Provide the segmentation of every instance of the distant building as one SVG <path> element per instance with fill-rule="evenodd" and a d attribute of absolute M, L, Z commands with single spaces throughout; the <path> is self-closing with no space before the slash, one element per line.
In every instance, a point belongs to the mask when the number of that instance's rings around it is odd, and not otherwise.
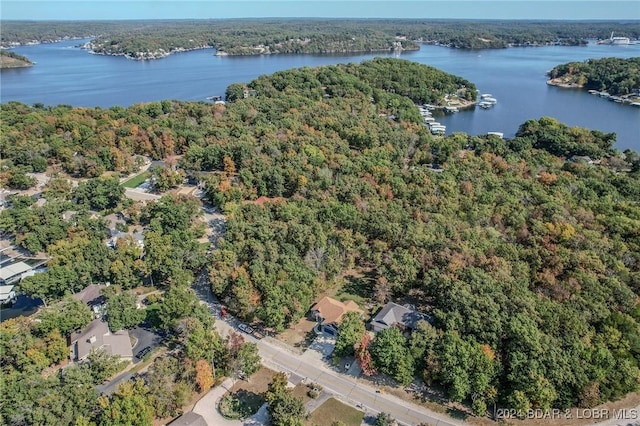
<path fill-rule="evenodd" d="M 72 357 L 74 361 L 82 361 L 86 359 L 92 350 L 98 350 L 102 349 L 111 355 L 116 355 L 125 360 L 132 360 L 133 356 L 131 343 L 128 331 L 122 330 L 115 333 L 111 333 L 106 322 L 99 319 L 94 319 L 84 330 L 72 334 L 69 339 L 71 348 Z"/>
<path fill-rule="evenodd" d="M 313 305 L 310 311 L 310 318 L 318 322 L 324 332 L 335 336 L 337 333 L 339 324 L 343 316 L 348 312 L 358 312 L 359 314 L 363 314 L 363 312 L 354 301 L 348 301 L 344 303 L 328 297 L 324 297 Z"/>
<path fill-rule="evenodd" d="M 419 320 L 424 320 L 428 322 L 432 322 L 432 318 L 425 314 L 419 313 L 407 305 L 403 306 L 392 302 L 389 302 L 381 309 L 371 322 L 371 328 L 375 333 L 394 326 L 398 327 L 405 332 L 413 331 L 416 327 Z"/>

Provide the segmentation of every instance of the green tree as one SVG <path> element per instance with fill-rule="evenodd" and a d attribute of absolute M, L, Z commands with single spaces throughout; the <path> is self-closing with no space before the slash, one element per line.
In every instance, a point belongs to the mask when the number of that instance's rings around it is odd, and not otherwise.
<path fill-rule="evenodd" d="M 74 192 L 74 197 L 76 202 L 96 210 L 103 210 L 115 207 L 121 200 L 125 190 L 119 183 L 118 178 L 116 176 L 107 178 L 95 178 L 80 183 Z"/>
<path fill-rule="evenodd" d="M 244 342 L 233 359 L 232 369 L 234 374 L 238 377 L 244 377 L 248 378 L 260 369 L 261 365 L 261 360 L 256 343 Z"/>
<path fill-rule="evenodd" d="M 136 295 L 128 291 L 121 291 L 117 289 L 114 291 L 109 291 L 106 295 L 107 300 L 105 308 L 107 321 L 112 332 L 131 328 L 140 323 L 144 320 L 146 315 L 144 309 L 138 309 Z M 109 287 L 108 290 L 115 289 L 115 287 Z"/>
<path fill-rule="evenodd" d="M 344 315 L 339 325 L 339 329 L 334 351 L 334 355 L 337 357 L 342 357 L 354 354 L 355 345 L 361 342 L 366 331 L 360 314 L 356 312 L 349 312 Z"/>
<path fill-rule="evenodd" d="M 376 336 L 375 340 L 369 346 L 374 365 L 378 371 L 391 376 L 399 382 L 404 385 L 408 384 L 413 378 L 415 363 L 407 347 L 407 340 L 398 327 L 391 327 L 381 331 Z"/>
<path fill-rule="evenodd" d="M 98 405 L 100 409 L 99 422 L 99 426 L 117 426 L 121 425 L 142 426 L 147 426 L 152 424 L 153 418 L 153 410 L 148 400 L 148 388 L 141 379 L 120 384 L 111 397 L 103 396 L 98 399 Z"/>
<path fill-rule="evenodd" d="M 114 375 L 122 369 L 127 362 L 122 361 L 119 356 L 110 354 L 103 349 L 92 350 L 87 358 L 89 369 L 95 383 L 98 384 L 103 382 L 108 378 Z"/>
<path fill-rule="evenodd" d="M 52 330 L 57 329 L 62 335 L 67 336 L 73 332 L 79 330 L 88 325 L 91 320 L 91 312 L 86 305 L 70 296 L 65 296 L 60 302 L 50 305 L 39 313 L 38 317 L 40 321 L 36 324 L 35 329 L 38 334 L 43 335 L 49 334 Z"/>
<path fill-rule="evenodd" d="M 304 425 L 304 419 L 307 415 L 301 398 L 295 397 L 290 389 L 287 388 L 287 379 L 284 373 L 277 373 L 268 387 L 266 395 L 266 399 L 268 403 L 268 411 L 271 418 L 271 422 L 276 426 L 300 426 Z"/>
<path fill-rule="evenodd" d="M 163 300 L 159 303 L 158 315 L 161 322 L 161 328 L 168 329 L 166 330 L 173 328 L 180 320 L 189 316 L 193 313 L 197 303 L 196 297 L 191 290 L 183 287 L 175 286 L 171 286 L 165 294 Z"/>

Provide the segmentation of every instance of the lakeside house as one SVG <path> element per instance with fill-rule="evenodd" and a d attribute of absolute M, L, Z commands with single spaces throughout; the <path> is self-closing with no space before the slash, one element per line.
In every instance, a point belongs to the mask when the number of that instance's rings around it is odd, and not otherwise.
<path fill-rule="evenodd" d="M 343 316 L 348 312 L 357 312 L 361 315 L 365 314 L 354 301 L 348 301 L 344 303 L 328 297 L 324 297 L 310 308 L 310 318 L 318 323 L 320 329 L 325 332 L 333 336 L 337 335 L 339 324 Z"/>
<path fill-rule="evenodd" d="M 110 355 L 117 355 L 122 359 L 130 362 L 133 358 L 132 348 L 129 334 L 127 330 L 121 330 L 112 334 L 106 322 L 99 319 L 94 319 L 85 329 L 71 334 L 69 341 L 71 348 L 71 356 L 74 361 L 83 361 L 88 357 L 92 350 L 104 350 Z"/>
<path fill-rule="evenodd" d="M 385 305 L 371 321 L 371 328 L 375 333 L 391 327 L 398 327 L 404 332 L 411 332 L 417 327 L 417 323 L 422 320 L 429 322 L 432 322 L 432 318 L 428 315 L 418 312 L 409 305 L 400 305 L 393 302 L 390 302 Z"/>

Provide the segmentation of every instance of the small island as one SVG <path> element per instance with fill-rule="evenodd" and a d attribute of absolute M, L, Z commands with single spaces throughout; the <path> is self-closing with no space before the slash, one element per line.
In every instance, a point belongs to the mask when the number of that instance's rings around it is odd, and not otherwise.
<path fill-rule="evenodd" d="M 579 88 L 587 90 L 591 93 L 616 102 L 631 104 L 635 106 L 640 106 L 640 57 L 626 59 L 618 58 L 589 59 L 583 62 L 572 62 L 556 66 L 548 72 L 550 78 L 546 84 L 567 88 Z"/>
<path fill-rule="evenodd" d="M 17 68 L 29 67 L 34 64 L 27 58 L 23 56 L 10 51 L 0 50 L 0 69 Z"/>

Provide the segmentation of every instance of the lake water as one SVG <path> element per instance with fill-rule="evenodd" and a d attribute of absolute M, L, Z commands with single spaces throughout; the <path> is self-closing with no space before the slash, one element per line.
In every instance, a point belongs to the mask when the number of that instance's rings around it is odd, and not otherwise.
<path fill-rule="evenodd" d="M 156 61 L 134 61 L 119 57 L 93 55 L 76 47 L 83 40 L 19 47 L 14 50 L 38 63 L 31 68 L 2 70 L 0 86 L 0 102 L 15 100 L 30 104 L 41 102 L 47 105 L 66 104 L 91 107 L 129 106 L 136 103 L 167 99 L 202 101 L 208 96 L 223 95 L 227 86 L 235 82 L 248 82 L 260 75 L 291 68 L 363 61 L 384 54 L 356 55 L 282 55 L 239 57 L 214 57 L 214 49 L 207 49 L 176 54 Z M 569 47 L 557 46 L 474 51 L 458 50 L 424 44 L 419 51 L 401 53 L 398 57 L 429 65 L 463 77 L 475 83 L 482 93 L 491 93 L 499 102 L 490 110 L 475 109 L 441 117 L 439 121 L 447 126 L 447 133 L 458 131 L 481 135 L 489 131 L 499 131 L 510 137 L 514 135 L 519 125 L 528 119 L 536 119 L 542 116 L 552 116 L 567 124 L 618 133 L 617 149 L 630 148 L 640 152 L 640 109 L 607 101 L 584 91 L 546 86 L 545 72 L 560 63 L 605 57 L 640 57 L 640 45 L 616 46 L 590 44 L 585 47 Z"/>

